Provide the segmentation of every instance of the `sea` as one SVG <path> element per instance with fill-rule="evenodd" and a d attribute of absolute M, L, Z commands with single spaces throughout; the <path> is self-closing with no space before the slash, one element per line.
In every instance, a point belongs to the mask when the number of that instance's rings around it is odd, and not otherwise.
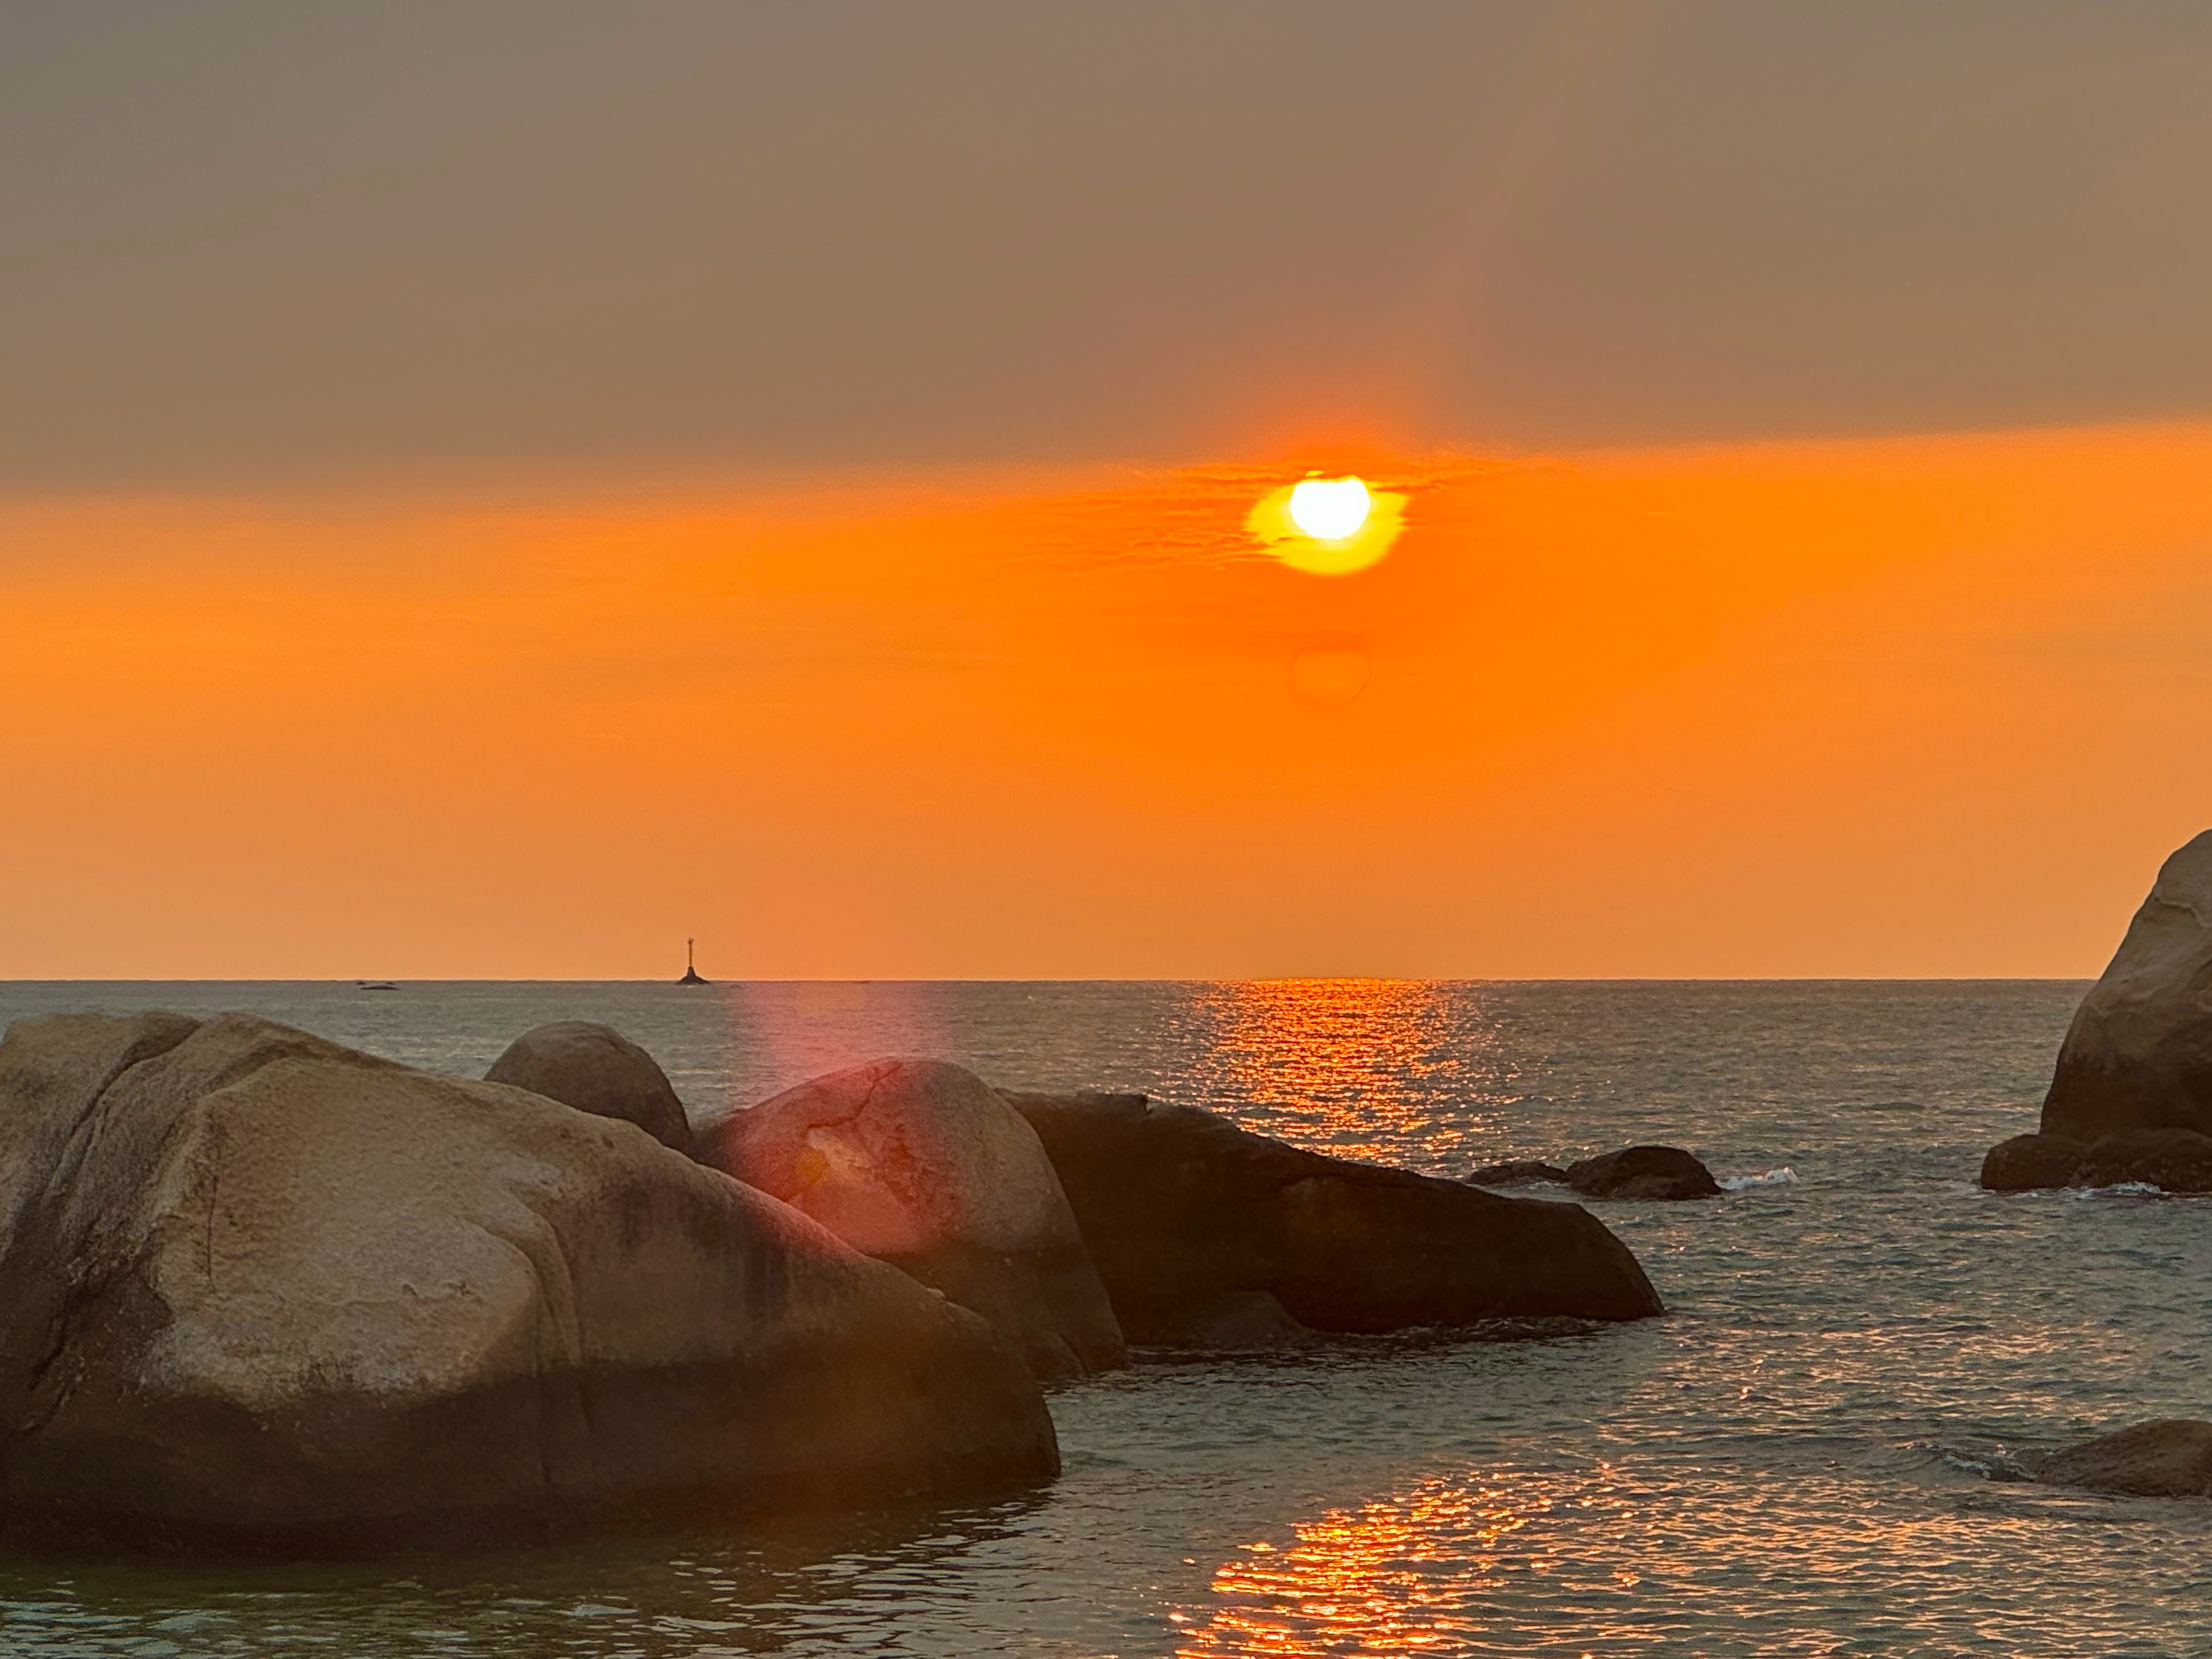
<path fill-rule="evenodd" d="M 1637 1253 L 1670 1310 L 1658 1320 L 1510 1343 L 1420 1333 L 1239 1358 L 1161 1356 L 1051 1392 L 1066 1470 L 1049 1488 L 979 1505 L 511 1552 L 316 1565 L 191 1565 L 0 1558 L 0 1655 L 674 1658 L 678 1656 L 2212 1655 L 2212 1502 L 2098 1497 L 2027 1480 L 2022 1459 L 2093 1433 L 2159 1416 L 2212 1416 L 2212 1200 L 2118 1192 L 1990 1195 L 1974 1184 L 1984 1149 L 2032 1126 L 2078 982 L 1429 982 L 1363 980 L 1201 982 L 537 983 L 0 984 L 0 1019 L 56 1009 L 248 1009 L 412 1065 L 477 1075 L 522 1030 L 558 1018 L 612 1023 L 657 1054 L 699 1122 L 839 1066 L 893 1053 L 948 1057 L 1008 1086 L 1130 1090 L 1203 1106 L 1302 1146 L 1454 1176 L 1504 1158 L 1561 1158 L 1650 1140 L 1692 1148 L 1729 1188 L 1717 1200 L 1591 1206 Z"/>

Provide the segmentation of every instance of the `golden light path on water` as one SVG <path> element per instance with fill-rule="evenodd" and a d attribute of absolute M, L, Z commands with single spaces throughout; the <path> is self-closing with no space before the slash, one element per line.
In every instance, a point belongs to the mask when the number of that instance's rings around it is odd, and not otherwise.
<path fill-rule="evenodd" d="M 1212 1022 L 1198 1104 L 1233 1098 L 1251 1126 L 1336 1156 L 1370 1160 L 1401 1160 L 1408 1144 L 1419 1146 L 1429 1167 L 1449 1168 L 1464 1146 L 1487 1142 L 1498 1127 L 1498 1113 L 1515 1100 L 1512 1068 L 1500 1058 L 1495 1032 L 1469 1025 L 1468 988 L 1427 981 L 1356 979 L 1301 979 L 1218 983 L 1200 988 L 1197 1011 Z"/>
<path fill-rule="evenodd" d="M 1958 1629 L 1960 1580 L 2003 1575 L 2032 1555 L 2049 1516 L 2094 1511 L 2093 1501 L 2062 1493 L 2021 1514 L 1928 1512 L 1911 1520 L 1865 1512 L 1863 1477 L 1848 1468 L 1806 1473 L 1727 1503 L 1703 1472 L 1599 1462 L 1583 1475 L 1528 1471 L 1431 1477 L 1383 1498 L 1332 1509 L 1297 1526 L 1284 1543 L 1255 1540 L 1215 1568 L 1206 1601 L 1170 1613 L 1178 1659 L 1320 1659 L 1320 1656 L 1523 1655 L 1802 1654 L 1958 1651 L 1916 1643 L 1912 1632 Z M 1838 1638 L 1827 1626 L 1838 1597 L 1875 1581 L 1896 1586 L 1909 1600 L 1889 1610 L 1896 1642 L 1877 1649 Z M 1978 1632 L 1991 1653 L 2029 1632 L 1992 1613 Z"/>
<path fill-rule="evenodd" d="M 1407 1655 L 1459 1652 L 1480 1627 L 1468 1617 L 1468 1599 L 1497 1580 L 1496 1542 L 1526 1524 L 1505 1487 L 1438 1479 L 1421 1483 L 1406 1494 L 1328 1513 L 1298 1527 L 1294 1540 L 1281 1548 L 1257 1540 L 1216 1571 L 1210 1586 L 1218 1603 L 1177 1646 L 1179 1659 L 1343 1651 Z M 1172 1622 L 1189 1625 L 1191 1614 L 1175 1614 Z"/>

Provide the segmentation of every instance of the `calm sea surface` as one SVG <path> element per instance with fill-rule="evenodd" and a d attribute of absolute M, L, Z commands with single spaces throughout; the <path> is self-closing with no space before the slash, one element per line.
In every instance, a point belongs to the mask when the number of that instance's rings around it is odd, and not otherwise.
<path fill-rule="evenodd" d="M 10 1655 L 669 1656 L 712 1655 L 2212 1654 L 2212 1504 L 2101 1498 L 2008 1479 L 2017 1455 L 2150 1416 L 2212 1414 L 2212 1199 L 1982 1194 L 1972 1183 L 1982 1150 L 2032 1120 L 2079 985 L 2055 983 L 1462 983 L 1319 982 L 1095 984 L 413 985 L 385 994 L 310 984 L 0 985 L 0 1019 L 61 1007 L 252 1009 L 410 1064 L 477 1073 L 522 1029 L 562 1016 L 612 1022 L 657 1053 L 700 1121 L 818 1071 L 890 1052 L 945 1055 L 1007 1085 L 1131 1088 L 1207 1106 L 1299 1145 L 1451 1175 L 1506 1156 L 1575 1154 L 1646 1139 L 1687 1145 L 1741 1188 L 1713 1203 L 1592 1206 L 1634 1248 L 1673 1310 L 1667 1318 L 1571 1339 L 1510 1345 L 1360 1340 L 1292 1358 L 1145 1365 L 1053 1395 L 1067 1470 L 1048 1492 L 979 1509 L 540 1553 L 317 1568 L 185 1569 L 0 1559 L 0 1652 Z"/>

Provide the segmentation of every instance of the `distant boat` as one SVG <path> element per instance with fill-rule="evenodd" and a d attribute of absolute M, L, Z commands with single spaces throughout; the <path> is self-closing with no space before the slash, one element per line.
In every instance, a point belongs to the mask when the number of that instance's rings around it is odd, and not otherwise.
<path fill-rule="evenodd" d="M 357 982 L 357 988 L 363 991 L 394 991 L 398 988 L 395 982 L 383 981 L 362 981 Z"/>
<path fill-rule="evenodd" d="M 685 973 L 676 983 L 681 986 L 707 986 L 713 983 L 698 974 L 696 968 L 695 951 L 696 940 L 687 939 L 687 966 Z"/>

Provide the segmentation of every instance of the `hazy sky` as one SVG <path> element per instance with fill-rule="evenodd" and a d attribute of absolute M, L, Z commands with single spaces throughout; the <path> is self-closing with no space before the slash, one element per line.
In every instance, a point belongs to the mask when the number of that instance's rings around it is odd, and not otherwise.
<path fill-rule="evenodd" d="M 2097 3 L 1042 4 L 52 0 L 0 9 L 0 976 L 588 976 L 672 975 L 688 935 L 721 976 L 2091 975 L 2166 853 L 2212 819 L 2212 8 Z M 1303 574 L 1253 543 L 1247 514 L 1308 469 L 1357 470 L 1405 499 L 1402 538 L 1357 575 Z"/>
<path fill-rule="evenodd" d="M 1559 445 L 1996 427 L 2199 414 L 2212 400 L 2212 10 L 2200 3 L 730 3 L 728 0 L 52 1 L 0 11 L 0 485 L 193 487 L 543 464 L 716 467 L 1214 456 L 1354 420 L 1411 445 Z"/>

